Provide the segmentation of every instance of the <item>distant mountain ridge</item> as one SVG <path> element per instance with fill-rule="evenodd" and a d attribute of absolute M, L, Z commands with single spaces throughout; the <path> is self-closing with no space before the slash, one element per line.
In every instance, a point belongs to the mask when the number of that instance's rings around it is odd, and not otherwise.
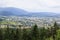
<path fill-rule="evenodd" d="M 15 16 L 32 16 L 45 17 L 50 17 L 48 16 L 55 17 L 60 17 L 60 14 L 58 14 L 50 12 L 28 12 L 22 9 L 15 8 L 11 7 L 6 7 L 8 8 L 0 8 L 0 15 L 7 16 L 12 16 L 10 15 Z"/>
<path fill-rule="evenodd" d="M 26 11 L 21 9 L 10 7 L 8 8 L 0 8 L 0 15 L 6 15 L 4 16 L 8 15 L 6 16 L 11 15 L 23 15 L 27 13 Z"/>

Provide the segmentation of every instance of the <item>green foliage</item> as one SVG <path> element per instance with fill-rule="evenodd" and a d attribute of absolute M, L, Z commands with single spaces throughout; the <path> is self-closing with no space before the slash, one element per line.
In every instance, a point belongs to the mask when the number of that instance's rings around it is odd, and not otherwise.
<path fill-rule="evenodd" d="M 8 25 L 7 28 L 5 31 L 4 37 L 6 38 L 3 39 L 8 40 L 9 40 L 9 35 L 10 33 Z M 7 35 L 7 36 L 6 37 L 6 35 Z"/>
<path fill-rule="evenodd" d="M 39 33 L 38 26 L 35 24 L 32 29 L 32 34 L 31 32 L 32 38 L 32 40 L 38 40 L 39 38 Z"/>
<path fill-rule="evenodd" d="M 9 38 L 10 36 L 10 40 L 15 40 L 15 32 L 12 28 Z"/>
<path fill-rule="evenodd" d="M 23 31 L 22 40 L 27 40 L 27 31 L 24 27 Z"/>
<path fill-rule="evenodd" d="M 60 30 L 56 22 L 55 22 L 53 27 L 46 29 L 44 27 L 40 28 L 37 28 L 39 27 L 35 24 L 33 27 L 29 29 L 30 28 L 25 28 L 25 26 L 22 30 L 21 27 L 20 25 L 19 28 L 13 29 L 15 28 L 9 28 L 8 24 L 7 27 L 8 28 L 0 28 L 0 40 L 60 40 Z"/>
<path fill-rule="evenodd" d="M 0 40 L 3 40 L 3 33 L 1 27 L 0 30 Z"/>

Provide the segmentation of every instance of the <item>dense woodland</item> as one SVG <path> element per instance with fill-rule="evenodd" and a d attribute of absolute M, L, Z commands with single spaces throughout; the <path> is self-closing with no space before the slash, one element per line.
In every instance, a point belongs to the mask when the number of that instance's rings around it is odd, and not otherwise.
<path fill-rule="evenodd" d="M 41 27 L 43 28 L 38 28 L 38 26 L 36 24 L 30 28 L 25 29 L 27 28 L 24 28 L 22 30 L 20 25 L 19 28 L 14 28 L 16 29 L 12 28 L 9 28 L 8 24 L 7 27 L 8 28 L 0 28 L 0 40 L 60 40 L 60 29 L 56 22 L 53 24 L 55 25 L 49 28 L 47 28 Z"/>

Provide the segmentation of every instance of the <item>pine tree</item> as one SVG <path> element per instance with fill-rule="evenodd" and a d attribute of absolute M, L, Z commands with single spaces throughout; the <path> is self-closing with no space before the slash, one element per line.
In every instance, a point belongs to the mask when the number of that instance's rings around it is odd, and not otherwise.
<path fill-rule="evenodd" d="M 9 37 L 10 37 L 10 40 L 15 40 L 15 33 L 14 29 L 12 29 Z"/>
<path fill-rule="evenodd" d="M 24 27 L 23 30 L 22 40 L 27 40 L 27 31 Z"/>
<path fill-rule="evenodd" d="M 6 40 L 9 40 L 9 33 L 10 33 L 8 25 L 7 24 L 7 29 L 5 31 L 4 37 L 5 35 L 4 39 Z"/>
<path fill-rule="evenodd" d="M 32 34 L 32 40 L 39 40 L 39 33 L 38 26 L 35 24 L 33 27 L 31 34 Z"/>
<path fill-rule="evenodd" d="M 20 36 L 19 29 L 18 28 L 16 29 L 15 40 L 19 40 L 19 36 L 20 38 L 19 34 Z"/>
<path fill-rule="evenodd" d="M 45 40 L 46 35 L 46 31 L 44 27 L 40 29 L 40 40 Z"/>
<path fill-rule="evenodd" d="M 56 39 L 57 31 L 59 28 L 56 22 L 55 21 L 52 31 L 51 29 L 52 33 L 53 39 L 54 40 Z"/>
<path fill-rule="evenodd" d="M 0 40 L 3 40 L 3 32 L 1 28 L 0 29 Z"/>
<path fill-rule="evenodd" d="M 55 32 L 58 28 L 59 30 L 59 28 L 56 22 L 55 21 L 53 28 L 54 26 Z"/>
<path fill-rule="evenodd" d="M 19 25 L 18 31 L 19 31 L 18 35 L 19 33 L 19 40 L 22 40 L 22 32 L 21 25 Z"/>

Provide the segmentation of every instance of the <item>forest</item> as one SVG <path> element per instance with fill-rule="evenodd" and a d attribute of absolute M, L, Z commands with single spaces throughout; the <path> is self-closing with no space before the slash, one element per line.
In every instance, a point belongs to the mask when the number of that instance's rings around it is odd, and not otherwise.
<path fill-rule="evenodd" d="M 36 24 L 30 28 L 25 28 L 25 26 L 22 30 L 20 25 L 19 24 L 19 28 L 9 28 L 8 24 L 7 27 L 8 28 L 0 28 L 0 40 L 60 40 L 60 29 L 56 22 L 55 21 L 54 26 L 48 28 L 42 27 L 38 28 L 38 24 L 37 26 Z"/>

